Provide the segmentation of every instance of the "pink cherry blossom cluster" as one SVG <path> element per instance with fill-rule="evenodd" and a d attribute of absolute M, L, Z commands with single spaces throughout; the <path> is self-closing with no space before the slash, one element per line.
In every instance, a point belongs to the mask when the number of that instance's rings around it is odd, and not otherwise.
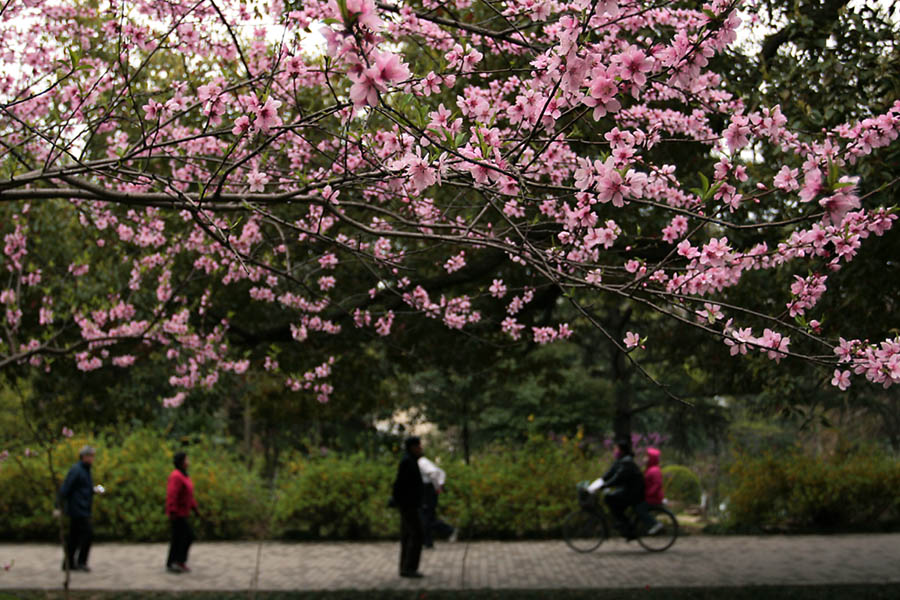
<path fill-rule="evenodd" d="M 835 273 L 853 261 L 868 238 L 888 234 L 897 217 L 859 175 L 858 163 L 896 143 L 900 134 L 900 100 L 885 112 L 815 134 L 794 129 L 779 106 L 752 108 L 730 92 L 713 59 L 735 41 L 741 24 L 736 0 L 711 0 L 698 10 L 634 0 L 510 0 L 493 7 L 511 24 L 527 19 L 528 27 L 496 28 L 477 3 L 455 0 L 452 12 L 436 1 L 315 0 L 291 5 L 273 1 L 261 17 L 236 0 L 207 3 L 137 1 L 133 11 L 115 7 L 100 15 L 86 3 L 34 0 L 5 6 L 0 31 L 6 50 L 0 57 L 0 135 L 23 166 L 0 179 L 5 280 L 0 285 L 0 363 L 47 369 L 64 355 L 83 371 L 137 365 L 149 345 L 163 350 L 173 369 L 166 406 L 178 407 L 195 391 L 257 368 L 286 379 L 287 389 L 328 401 L 335 359 L 315 356 L 309 339 L 352 332 L 386 337 L 405 330 L 399 323 L 412 312 L 457 331 L 478 323 L 506 339 L 545 344 L 574 335 L 568 323 L 537 322 L 530 313 L 536 289 L 553 285 L 574 302 L 580 296 L 646 303 L 670 318 L 718 336 L 735 356 L 757 351 L 773 360 L 804 355 L 804 339 L 837 348 L 834 385 L 845 390 L 852 373 L 884 386 L 898 382 L 897 340 L 858 341 L 818 313 Z M 258 352 L 248 360 L 233 343 L 241 313 L 225 319 L 235 296 L 283 322 L 281 338 L 310 346 L 309 364 L 295 365 Z M 759 292 L 787 310 L 767 314 L 730 302 L 729 292 L 762 270 L 786 272 L 792 283 Z M 658 160 L 658 147 L 686 143 L 702 148 L 716 161 L 711 173 L 694 173 Z M 54 244 L 43 231 L 51 208 L 70 221 L 78 251 L 49 260 Z M 503 269 L 471 284 L 475 267 L 488 254 L 507 257 Z M 634 331 L 612 341 L 630 351 L 650 343 Z M 748 152 L 762 147 L 778 161 L 770 171 Z M 324 38 L 323 54 L 304 47 L 312 32 Z M 734 232 L 778 232 L 763 241 Z"/>

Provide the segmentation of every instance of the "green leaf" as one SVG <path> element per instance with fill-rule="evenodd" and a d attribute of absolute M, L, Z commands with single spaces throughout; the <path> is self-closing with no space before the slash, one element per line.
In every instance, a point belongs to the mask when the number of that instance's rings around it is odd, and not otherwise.
<path fill-rule="evenodd" d="M 710 185 L 708 179 L 702 172 L 698 174 L 700 178 L 702 183 L 702 188 L 704 193 L 709 190 Z"/>

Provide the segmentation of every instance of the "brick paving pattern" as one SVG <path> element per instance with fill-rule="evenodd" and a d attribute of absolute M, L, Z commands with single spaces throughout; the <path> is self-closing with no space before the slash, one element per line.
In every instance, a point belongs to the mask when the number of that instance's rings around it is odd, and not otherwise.
<path fill-rule="evenodd" d="M 312 543 L 246 542 L 198 543 L 192 546 L 190 564 L 194 572 L 182 575 L 166 573 L 163 566 L 167 548 L 165 544 L 96 544 L 91 552 L 92 573 L 72 573 L 72 588 L 99 590 L 251 590 L 418 589 L 474 589 L 497 588 L 520 589 L 670 587 L 864 583 L 900 583 L 900 534 L 820 536 L 696 536 L 681 538 L 669 551 L 656 555 L 620 540 L 609 541 L 592 554 L 576 554 L 561 541 L 442 543 L 434 550 L 425 550 L 422 563 L 423 580 L 408 580 L 397 577 L 398 543 Z M 0 572 L 0 589 L 50 589 L 62 587 L 61 552 L 57 546 L 40 544 L 0 544 L 0 564 L 16 561 L 10 572 Z M 258 575 L 254 571 L 258 552 L 261 564 Z"/>

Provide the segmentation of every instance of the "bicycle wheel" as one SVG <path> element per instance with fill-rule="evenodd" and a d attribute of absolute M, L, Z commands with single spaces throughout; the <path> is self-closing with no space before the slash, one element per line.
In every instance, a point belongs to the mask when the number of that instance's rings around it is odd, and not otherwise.
<path fill-rule="evenodd" d="M 653 506 L 648 509 L 650 515 L 654 518 L 656 522 L 662 525 L 663 528 L 651 535 L 648 532 L 648 526 L 641 521 L 637 526 L 637 538 L 640 545 L 647 550 L 653 552 L 661 552 L 666 550 L 674 544 L 678 535 L 678 524 L 675 516 L 669 511 L 663 507 Z"/>
<path fill-rule="evenodd" d="M 566 543 L 569 547 L 577 552 L 584 553 L 590 552 L 599 547 L 608 536 L 608 530 L 605 520 L 594 512 L 586 510 L 579 510 L 568 515 L 563 522 L 562 527 L 563 535 Z"/>

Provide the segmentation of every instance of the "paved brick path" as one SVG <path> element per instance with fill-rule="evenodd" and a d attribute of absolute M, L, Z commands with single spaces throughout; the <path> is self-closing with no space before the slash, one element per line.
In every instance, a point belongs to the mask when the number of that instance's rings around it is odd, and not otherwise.
<path fill-rule="evenodd" d="M 663 586 L 740 586 L 754 584 L 900 583 L 900 535 L 878 535 L 731 537 L 694 536 L 679 539 L 675 546 L 663 554 L 651 554 L 634 545 L 615 540 L 586 556 L 570 551 L 562 541 L 520 542 L 486 542 L 443 544 L 423 555 L 422 571 L 428 576 L 421 581 L 401 580 L 397 575 L 398 543 L 196 543 L 191 551 L 192 574 L 172 575 L 162 569 L 167 547 L 163 544 L 96 544 L 91 554 L 92 573 L 73 573 L 73 589 L 116 590 L 248 590 L 378 589 L 583 588 Z M 0 572 L 0 589 L 53 588 L 61 586 L 61 552 L 56 546 L 0 544 L 0 563 L 16 560 L 9 572 Z M 261 556 L 258 578 L 254 577 L 257 552 Z"/>

